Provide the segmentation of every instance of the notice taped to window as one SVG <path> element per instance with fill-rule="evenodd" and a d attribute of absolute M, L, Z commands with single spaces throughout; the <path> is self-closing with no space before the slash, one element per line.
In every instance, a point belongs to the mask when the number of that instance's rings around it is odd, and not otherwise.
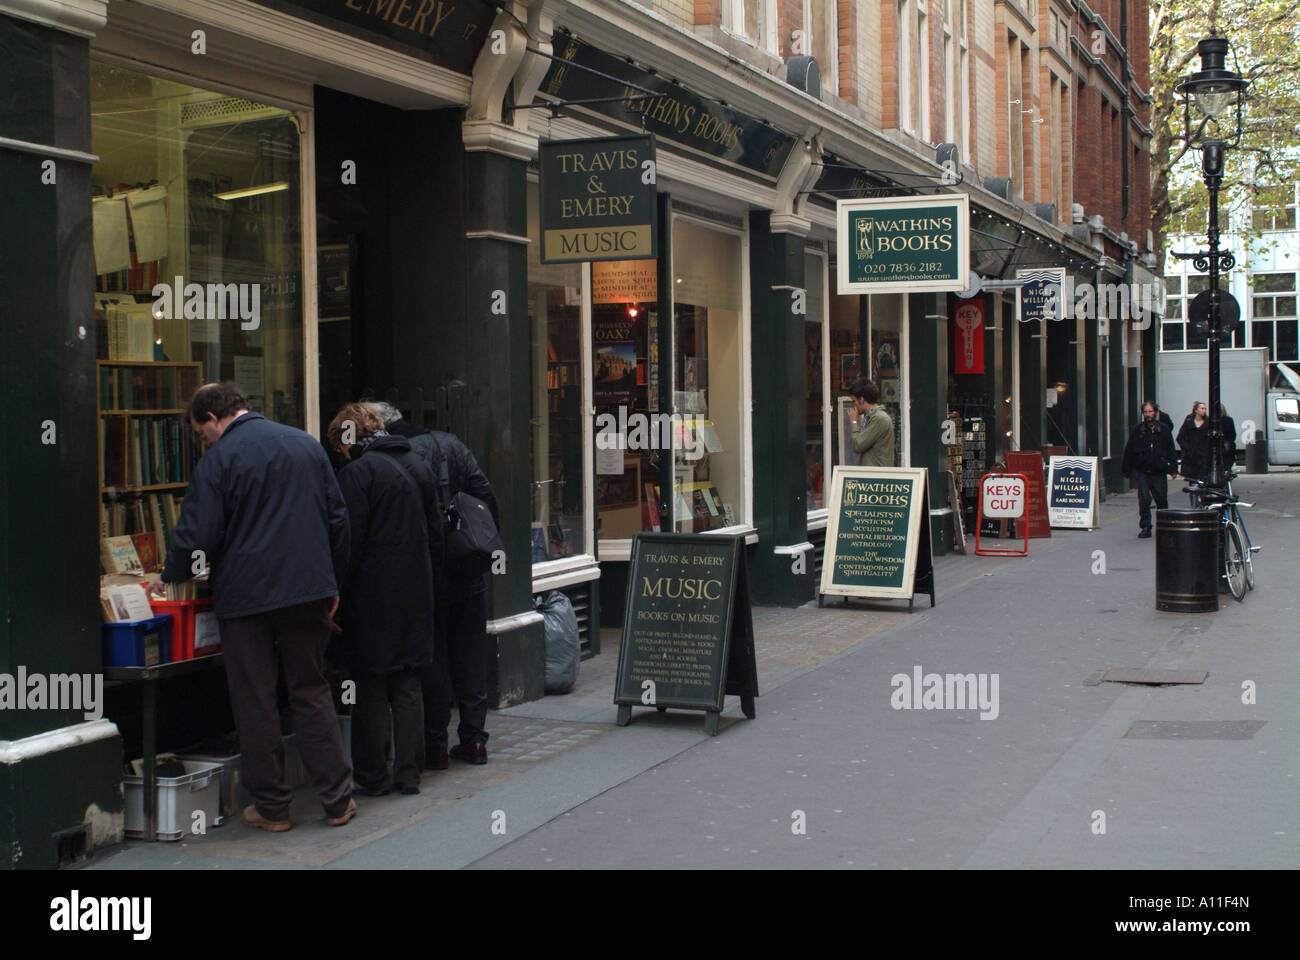
<path fill-rule="evenodd" d="M 823 594 L 853 597 L 911 598 L 915 592 L 918 557 L 927 572 L 931 566 L 927 471 L 923 468 L 856 467 L 836 466 L 833 473 L 826 540 L 820 589 Z"/>

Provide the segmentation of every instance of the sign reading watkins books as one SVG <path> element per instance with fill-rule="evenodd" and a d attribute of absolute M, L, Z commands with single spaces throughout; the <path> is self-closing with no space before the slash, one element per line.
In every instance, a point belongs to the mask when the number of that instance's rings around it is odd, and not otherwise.
<path fill-rule="evenodd" d="M 540 258 L 543 263 L 644 259 L 657 256 L 655 147 L 653 134 L 546 142 L 539 143 L 539 224 L 541 243 Z"/>
<path fill-rule="evenodd" d="M 963 291 L 969 287 L 969 198 L 964 194 L 933 197 L 884 198 L 863 200 L 839 200 L 837 207 L 837 248 L 847 253 L 838 259 L 838 294 Z"/>

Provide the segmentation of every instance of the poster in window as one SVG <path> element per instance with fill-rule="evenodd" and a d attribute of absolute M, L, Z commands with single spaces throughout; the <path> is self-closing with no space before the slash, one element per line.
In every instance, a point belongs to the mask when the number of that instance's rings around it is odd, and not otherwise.
<path fill-rule="evenodd" d="M 594 400 L 598 405 L 630 405 L 636 389 L 637 367 L 636 323 L 621 310 L 593 317 L 594 352 L 593 363 Z"/>

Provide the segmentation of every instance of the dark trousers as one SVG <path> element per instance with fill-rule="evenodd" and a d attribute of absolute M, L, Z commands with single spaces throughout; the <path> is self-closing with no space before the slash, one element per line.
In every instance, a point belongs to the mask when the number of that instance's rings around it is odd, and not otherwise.
<path fill-rule="evenodd" d="M 459 713 L 458 735 L 460 744 L 487 742 L 488 736 L 485 727 L 487 711 L 486 685 L 487 681 L 486 592 L 479 591 L 471 594 L 456 594 L 450 603 L 437 605 L 437 639 L 434 662 L 422 675 L 425 717 L 426 742 L 431 747 L 446 744 L 452 698 L 456 699 Z"/>
<path fill-rule="evenodd" d="M 1152 520 L 1150 512 L 1151 503 L 1153 498 L 1158 509 L 1168 509 L 1167 492 L 1167 478 L 1164 473 L 1156 474 L 1148 474 L 1139 470 L 1135 472 L 1139 501 L 1139 521 L 1141 530 L 1148 530 L 1152 528 Z"/>
<path fill-rule="evenodd" d="M 425 760 L 424 737 L 424 707 L 419 674 L 413 667 L 388 673 L 352 673 L 356 686 L 356 702 L 352 715 L 352 747 L 355 782 L 361 787 L 372 790 L 387 790 L 395 783 L 398 788 L 418 786 Z M 386 757 L 390 729 L 394 740 L 395 770 L 391 778 Z"/>
<path fill-rule="evenodd" d="M 323 654 L 330 632 L 327 620 L 330 600 L 318 600 L 250 616 L 221 620 L 220 631 L 232 708 L 240 738 L 243 782 L 260 814 L 271 820 L 287 820 L 293 793 L 285 781 L 281 726 L 277 703 L 277 658 L 283 671 L 295 733 L 304 765 L 327 816 L 342 816 L 351 800 L 351 768 L 345 753 L 329 684 L 323 674 Z"/>

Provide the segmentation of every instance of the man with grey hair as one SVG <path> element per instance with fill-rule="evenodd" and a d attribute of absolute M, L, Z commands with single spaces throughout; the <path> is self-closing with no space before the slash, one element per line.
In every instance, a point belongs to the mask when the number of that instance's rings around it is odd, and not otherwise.
<path fill-rule="evenodd" d="M 426 764 L 431 769 L 447 769 L 450 756 L 471 764 L 487 763 L 486 742 L 488 643 L 486 628 L 486 590 L 483 575 L 467 578 L 439 562 L 434 569 L 435 593 L 437 607 L 435 659 L 422 677 L 425 712 Z M 409 437 L 412 450 L 424 457 L 440 481 L 440 512 L 455 494 L 463 491 L 484 502 L 499 525 L 499 507 L 491 486 L 469 449 L 454 434 L 424 429 L 406 421 L 392 404 L 372 400 L 366 404 L 384 423 L 388 433 Z M 458 745 L 448 750 L 448 726 L 453 692 L 459 708 Z"/>

